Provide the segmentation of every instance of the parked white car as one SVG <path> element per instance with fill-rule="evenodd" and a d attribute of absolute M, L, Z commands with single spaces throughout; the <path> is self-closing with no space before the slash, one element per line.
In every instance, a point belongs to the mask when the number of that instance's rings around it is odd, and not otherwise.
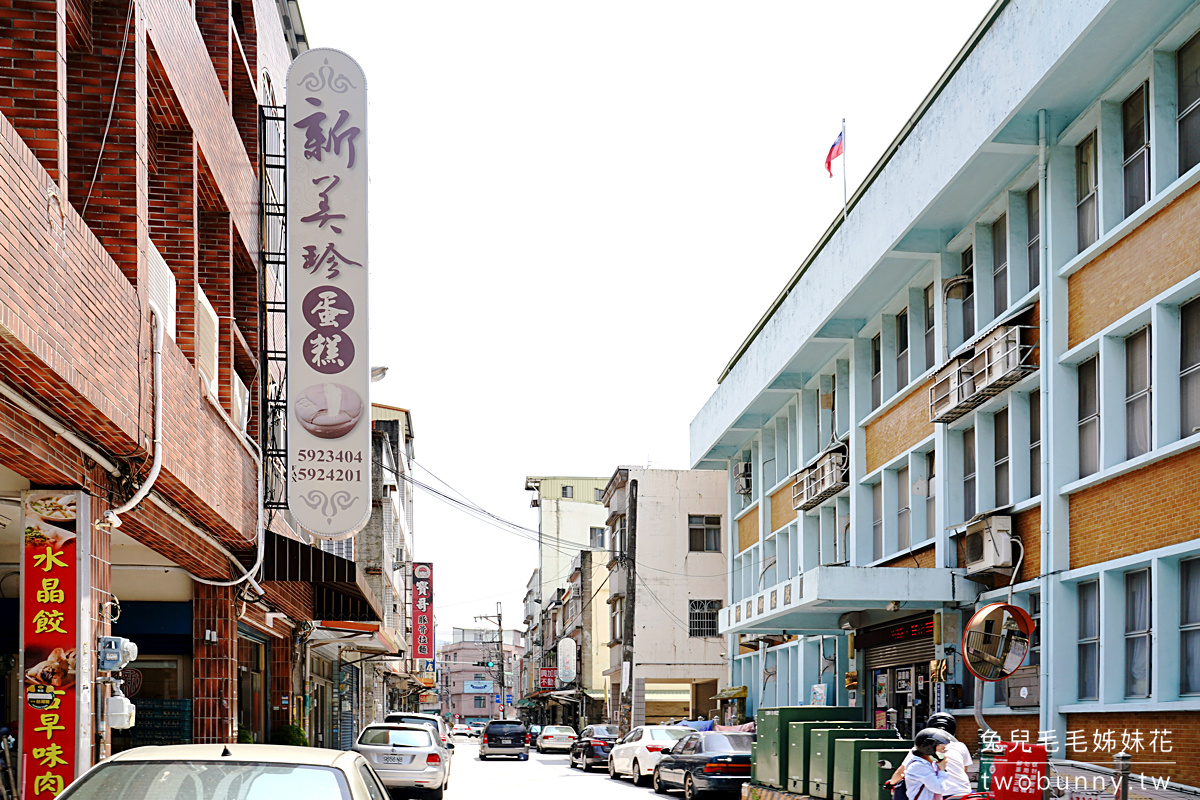
<path fill-rule="evenodd" d="M 569 751 L 577 738 L 576 732 L 568 726 L 556 726 L 550 725 L 542 728 L 535 737 L 535 748 L 540 753 L 545 753 L 552 750 Z"/>
<path fill-rule="evenodd" d="M 693 732 L 690 728 L 679 726 L 655 725 L 647 725 L 634 728 L 613 746 L 608 759 L 609 776 L 614 780 L 626 776 L 631 777 L 635 785 L 644 785 L 661 757 L 661 752 L 664 747 L 669 747 L 683 737 Z"/>

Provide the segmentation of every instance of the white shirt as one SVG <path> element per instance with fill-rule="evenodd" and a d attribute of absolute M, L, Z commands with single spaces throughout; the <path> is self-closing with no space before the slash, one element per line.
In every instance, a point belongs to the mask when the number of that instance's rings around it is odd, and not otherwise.
<path fill-rule="evenodd" d="M 949 790 L 946 784 L 949 773 L 922 757 L 910 753 L 903 763 L 905 769 L 904 778 L 908 800 L 936 800 L 935 796 L 942 796 L 954 793 Z"/>
<path fill-rule="evenodd" d="M 957 795 L 968 794 L 973 791 L 965 769 L 973 763 L 969 750 L 966 745 L 958 741 L 954 742 L 946 746 L 945 753 L 946 758 L 941 762 L 941 769 L 947 774 L 943 784 L 946 790 L 943 794 L 948 795 Z"/>

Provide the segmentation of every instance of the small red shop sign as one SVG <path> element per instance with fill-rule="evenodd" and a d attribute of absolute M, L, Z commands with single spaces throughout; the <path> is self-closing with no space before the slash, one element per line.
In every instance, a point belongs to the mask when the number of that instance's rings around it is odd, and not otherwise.
<path fill-rule="evenodd" d="M 540 681 L 539 688 L 547 689 L 552 689 L 556 687 L 557 673 L 557 668 L 540 668 Z"/>
<path fill-rule="evenodd" d="M 76 768 L 77 704 L 76 680 L 79 606 L 77 547 L 77 493 L 68 491 L 38 491 L 24 494 L 24 534 L 21 564 L 22 583 L 23 708 L 21 732 L 22 770 L 22 797 L 31 800 L 56 797 L 73 778 Z"/>
<path fill-rule="evenodd" d="M 413 563 L 412 627 L 413 633 L 412 654 L 414 658 L 434 658 L 435 637 L 433 628 L 432 593 L 432 564 L 424 562 Z"/>

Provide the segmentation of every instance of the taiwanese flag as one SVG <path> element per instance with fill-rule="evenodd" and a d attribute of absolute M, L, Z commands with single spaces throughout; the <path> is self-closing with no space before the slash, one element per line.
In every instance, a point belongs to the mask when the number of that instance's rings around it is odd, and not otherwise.
<path fill-rule="evenodd" d="M 825 166 L 831 178 L 832 176 L 832 161 L 837 157 L 843 154 L 844 150 L 844 131 L 841 131 L 830 149 L 825 161 Z"/>

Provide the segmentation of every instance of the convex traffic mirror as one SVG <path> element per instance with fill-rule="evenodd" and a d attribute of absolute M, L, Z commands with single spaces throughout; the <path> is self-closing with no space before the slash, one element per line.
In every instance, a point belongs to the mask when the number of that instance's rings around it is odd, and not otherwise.
<path fill-rule="evenodd" d="M 1017 606 L 1006 603 L 994 603 L 981 608 L 971 618 L 964 631 L 962 651 L 967 668 L 979 679 L 990 682 L 1002 680 L 1012 675 L 1023 663 L 1027 655 L 1035 624 L 1027 611 Z"/>

